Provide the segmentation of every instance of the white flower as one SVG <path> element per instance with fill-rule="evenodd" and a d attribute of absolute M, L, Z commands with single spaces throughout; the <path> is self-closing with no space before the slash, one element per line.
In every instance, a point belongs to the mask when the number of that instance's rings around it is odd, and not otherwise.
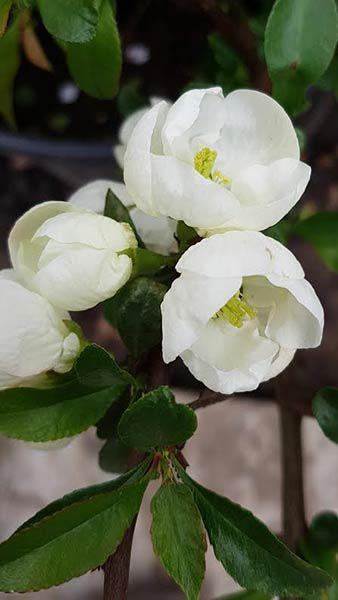
<path fill-rule="evenodd" d="M 1 332 L 0 345 L 0 389 L 9 387 L 34 384 L 35 378 L 51 370 L 62 373 L 70 370 L 75 359 L 80 350 L 80 342 L 76 334 L 69 330 L 65 321 L 70 319 L 68 313 L 61 313 L 54 309 L 46 299 L 22 286 L 15 278 L 14 272 L 4 269 L 0 274 L 0 328 Z"/>
<path fill-rule="evenodd" d="M 174 236 L 177 224 L 174 220 L 167 217 L 154 217 L 146 214 L 135 206 L 134 202 L 127 192 L 124 184 L 115 181 L 107 180 L 96 180 L 85 185 L 78 190 L 69 198 L 69 202 L 80 207 L 92 210 L 102 215 L 104 211 L 106 195 L 109 189 L 115 194 L 125 207 L 129 208 L 129 212 L 138 233 L 148 249 L 167 255 L 177 251 L 177 243 Z"/>
<path fill-rule="evenodd" d="M 296 134 L 290 119 L 282 107 L 270 97 L 260 92 L 249 90 L 234 91 L 225 98 L 220 88 L 212 88 L 207 90 L 191 90 L 182 95 L 171 108 L 165 101 L 157 104 L 142 117 L 132 132 L 125 155 L 124 177 L 128 192 L 134 199 L 136 206 L 148 214 L 169 216 L 198 229 L 202 235 L 234 229 L 262 230 L 278 222 L 296 203 L 302 195 L 310 177 L 310 167 L 299 160 L 299 146 Z"/>
<path fill-rule="evenodd" d="M 292 253 L 278 242 L 258 232 L 229 232 L 212 236 L 191 247 L 182 257 L 175 268 L 182 274 L 174 282 L 165 297 L 162 306 L 163 330 L 163 357 L 167 363 L 180 356 L 194 376 L 212 390 L 227 394 L 255 389 L 263 381 L 267 380 L 281 372 L 293 358 L 296 349 L 315 347 L 320 344 L 324 319 L 322 307 L 310 283 L 304 279 L 303 269 Z"/>
<path fill-rule="evenodd" d="M 117 163 L 123 170 L 124 162 L 124 157 L 126 149 L 128 143 L 132 133 L 136 125 L 146 112 L 148 112 L 149 108 L 150 107 L 146 106 L 135 111 L 128 116 L 123 122 L 119 130 L 118 134 L 118 138 L 120 143 L 113 148 L 114 155 Z M 157 97 L 150 97 L 150 106 L 153 107 L 164 99 Z"/>
<path fill-rule="evenodd" d="M 129 279 L 132 269 L 132 259 L 123 252 L 137 246 L 136 238 L 129 225 L 117 222 L 111 219 L 63 202 L 47 202 L 34 207 L 22 216 L 13 227 L 9 237 L 9 247 L 12 264 L 21 281 L 28 287 L 44 296 L 56 307 L 67 310 L 85 310 L 114 295 Z"/>

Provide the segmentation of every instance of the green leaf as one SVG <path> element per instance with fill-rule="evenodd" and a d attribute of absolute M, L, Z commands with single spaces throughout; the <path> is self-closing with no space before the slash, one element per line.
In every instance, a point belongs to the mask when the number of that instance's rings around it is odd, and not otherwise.
<path fill-rule="evenodd" d="M 185 252 L 191 244 L 194 239 L 198 239 L 198 235 L 195 229 L 187 225 L 183 221 L 179 221 L 177 225 L 176 236 L 178 240 L 179 244 L 179 249 L 181 253 Z"/>
<path fill-rule="evenodd" d="M 162 255 L 147 249 L 137 247 L 133 255 L 133 269 L 132 276 L 145 276 L 150 277 L 154 276 L 160 272 L 164 268 L 169 266 L 173 266 L 177 260 L 176 256 L 168 256 Z"/>
<path fill-rule="evenodd" d="M 198 600 L 201 586 L 203 581 L 205 570 L 205 562 L 206 542 L 200 515 L 195 503 L 191 492 L 185 484 L 164 483 L 153 497 L 151 504 L 152 520 L 151 534 L 154 551 L 159 558 L 166 571 L 182 589 L 186 596 L 187 600 Z"/>
<path fill-rule="evenodd" d="M 335 0 L 325 0 L 318 2 L 311 0 L 276 0 L 267 23 L 265 35 L 265 54 L 269 72 L 273 83 L 273 95 L 289 112 L 297 112 L 304 106 L 304 94 L 308 86 L 318 80 L 327 68 L 333 56 L 337 41 L 338 29 L 338 18 Z"/>
<path fill-rule="evenodd" d="M 336 97 L 338 96 L 338 53 L 336 53 L 333 58 L 328 68 L 323 75 L 316 85 L 322 89 L 332 91 L 335 93 Z"/>
<path fill-rule="evenodd" d="M 0 432 L 8 436 L 27 441 L 41 442 L 59 439 L 77 434 L 96 424 L 105 414 L 114 401 L 118 401 L 121 395 L 126 392 L 131 384 L 137 386 L 136 382 L 128 372 L 120 368 L 112 357 L 101 348 L 95 345 L 86 347 L 77 360 L 74 366 L 73 377 L 60 386 L 57 379 L 54 384 L 42 389 L 28 388 L 16 388 L 0 391 Z"/>
<path fill-rule="evenodd" d="M 188 406 L 176 403 L 174 396 L 168 387 L 163 386 L 145 395 L 127 409 L 124 413 L 118 427 L 118 434 L 125 445 L 144 451 L 156 448 L 164 448 L 181 444 L 191 437 L 197 428 L 197 420 L 195 412 Z"/>
<path fill-rule="evenodd" d="M 103 564 L 109 555 L 113 553 L 121 542 L 125 532 L 131 524 L 139 509 L 149 478 L 134 483 L 130 483 L 112 491 L 96 494 L 87 499 L 72 504 L 24 529 L 18 531 L 0 546 L 0 590 L 6 592 L 19 592 L 36 591 L 63 583 Z"/>
<path fill-rule="evenodd" d="M 68 67 L 71 74 L 80 89 L 88 94 L 101 99 L 110 99 L 114 97 L 118 91 L 121 69 L 122 59 L 119 35 L 112 6 L 109 0 L 102 0 L 98 24 L 95 37 L 89 41 L 83 44 L 68 44 L 66 50 Z"/>
<path fill-rule="evenodd" d="M 236 592 L 232 594 L 223 596 L 218 598 L 217 600 L 272 600 L 273 597 L 271 595 L 267 595 L 260 592 L 254 591 L 239 591 L 241 592 Z"/>
<path fill-rule="evenodd" d="M 128 447 L 117 437 L 110 437 L 102 447 L 99 454 L 99 466 L 105 471 L 111 473 L 121 473 L 126 470 L 132 451 L 132 449 Z"/>
<path fill-rule="evenodd" d="M 118 222 L 128 223 L 134 232 L 139 244 L 143 247 L 144 245 L 142 241 L 137 232 L 136 228 L 128 210 L 111 190 L 109 189 L 106 196 L 105 206 L 104 211 L 104 215 Z"/>
<path fill-rule="evenodd" d="M 123 413 L 128 407 L 131 401 L 131 394 L 129 389 L 126 389 L 113 403 L 108 410 L 104 416 L 100 420 L 97 424 L 97 434 L 100 439 L 105 439 L 117 436 L 117 426 L 120 420 Z"/>
<path fill-rule="evenodd" d="M 327 511 L 318 514 L 314 517 L 309 528 L 308 534 L 311 541 L 312 545 L 323 550 L 333 550 L 338 552 L 338 513 Z"/>
<path fill-rule="evenodd" d="M 299 221 L 295 228 L 295 233 L 315 247 L 317 251 L 326 265 L 336 271 L 338 271 L 338 211 L 320 212 L 313 215 L 306 219 Z"/>
<path fill-rule="evenodd" d="M 20 21 L 17 17 L 8 28 L 4 35 L 0 39 L 0 113 L 8 123 L 14 127 L 15 121 L 13 106 L 13 92 L 14 82 L 20 63 L 20 50 L 19 46 L 20 40 Z"/>
<path fill-rule="evenodd" d="M 152 459 L 149 455 L 144 461 L 132 469 L 111 481 L 106 482 L 90 486 L 76 490 L 54 501 L 39 511 L 32 517 L 22 524 L 18 531 L 29 527 L 45 518 L 54 514 L 73 504 L 86 500 L 86 501 L 98 495 L 111 492 L 117 490 L 127 483 L 133 483 L 142 479 L 148 471 Z"/>
<path fill-rule="evenodd" d="M 270 227 L 264 231 L 264 234 L 276 240 L 285 245 L 286 245 L 290 236 L 292 232 L 293 224 L 289 220 L 285 218 L 275 225 Z"/>
<path fill-rule="evenodd" d="M 117 328 L 121 337 L 131 354 L 137 357 L 157 344 L 161 342 L 162 334 L 162 324 L 160 306 L 167 289 L 165 285 L 153 281 L 144 277 L 140 277 L 131 280 L 111 299 L 105 302 L 105 315 L 107 319 L 113 326 Z"/>
<path fill-rule="evenodd" d="M 91 344 L 85 348 L 75 363 L 75 370 L 80 383 L 91 388 L 99 388 L 114 387 L 114 396 L 120 395 L 128 385 L 137 385 L 137 382 L 129 372 L 119 366 L 112 355 L 96 344 Z"/>
<path fill-rule="evenodd" d="M 325 435 L 333 442 L 338 443 L 338 388 L 326 387 L 319 391 L 314 398 L 312 406 L 313 410 L 313 413 Z"/>
<path fill-rule="evenodd" d="M 221 496 L 203 487 L 189 477 L 176 461 L 180 477 L 191 489 L 200 512 L 216 557 L 232 577 L 244 588 L 257 590 L 267 594 L 305 597 L 325 589 L 331 584 L 332 580 L 325 572 L 311 566 L 296 556 L 260 521 L 249 511 Z"/>
<path fill-rule="evenodd" d="M 99 4 L 98 0 L 59 0 L 55 1 L 47 0 L 37 0 L 37 4 L 40 11 L 42 20 L 49 33 L 64 42 L 84 43 L 92 39 L 95 35 L 98 22 L 98 8 Z"/>

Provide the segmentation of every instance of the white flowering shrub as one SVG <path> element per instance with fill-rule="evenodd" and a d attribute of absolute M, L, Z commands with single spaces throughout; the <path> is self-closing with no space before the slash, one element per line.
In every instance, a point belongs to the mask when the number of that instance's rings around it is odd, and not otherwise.
<path fill-rule="evenodd" d="M 189 600 L 198 600 L 205 571 L 207 539 L 224 568 L 244 590 L 237 598 L 263 600 L 275 597 L 336 599 L 338 517 L 330 513 L 321 514 L 291 549 L 248 510 L 202 486 L 188 475 L 183 446 L 197 431 L 196 409 L 202 406 L 206 392 L 215 402 L 237 393 L 251 392 L 281 374 L 291 363 L 298 349 L 317 348 L 323 340 L 324 310 L 299 261 L 287 247 L 286 231 L 310 240 L 330 267 L 337 269 L 337 239 L 324 233 L 337 226 L 337 213 L 300 218 L 298 203 L 309 181 L 312 169 L 301 159 L 297 133 L 285 107 L 321 74 L 318 64 L 305 69 L 307 26 L 315 30 L 313 0 L 277 0 L 267 23 L 265 46 L 274 97 L 253 89 L 239 89 L 226 94 L 220 86 L 186 91 L 174 102 L 152 97 L 150 105 L 131 114 L 121 127 L 113 153 L 123 170 L 124 183 L 105 179 L 94 181 L 75 191 L 66 202 L 50 201 L 34 206 L 15 222 L 8 239 L 11 268 L 0 272 L 0 433 L 42 449 L 58 449 L 92 426 L 105 442 L 100 455 L 101 466 L 120 476 L 102 484 L 74 491 L 44 508 L 0 545 L 0 592 L 29 592 L 49 588 L 104 565 L 105 577 L 104 598 L 126 599 L 132 532 L 148 482 L 156 478 L 161 483 L 151 502 L 152 519 L 151 536 L 155 554 Z M 107 320 L 118 332 L 129 354 L 125 362 L 118 364 L 111 352 L 86 339 L 76 321 L 78 312 L 100 305 Z M 179 358 L 202 391 L 199 400 L 188 405 L 177 403 L 171 390 L 167 365 Z M 327 387 L 314 398 L 313 410 L 323 430 L 333 442 L 338 442 L 338 391 Z M 333 2 L 326 0 L 319 9 L 318 36 L 323 35 L 323 21 L 329 29 L 322 60 L 324 71 L 334 53 L 332 23 L 338 21 Z M 283 42 L 290 35 L 303 67 L 293 80 L 282 65 L 289 48 L 274 48 L 275 37 Z M 47 1 L 36 2 L 45 22 L 57 36 L 60 25 Z M 88 25 L 92 1 L 76 1 L 73 8 Z M 102 1 L 102 9 L 112 13 L 112 4 Z M 68 30 L 61 39 L 74 41 Z M 290 26 L 302 31 L 290 34 Z"/>

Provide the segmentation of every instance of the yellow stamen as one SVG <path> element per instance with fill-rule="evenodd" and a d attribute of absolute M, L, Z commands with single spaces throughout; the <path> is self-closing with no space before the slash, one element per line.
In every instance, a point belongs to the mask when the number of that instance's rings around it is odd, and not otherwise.
<path fill-rule="evenodd" d="M 206 178 L 210 178 L 213 167 L 217 156 L 217 152 L 205 147 L 196 154 L 194 158 L 194 164 L 195 168 L 202 176 Z"/>
<path fill-rule="evenodd" d="M 213 181 L 222 185 L 228 186 L 231 182 L 230 178 L 224 176 L 217 168 L 213 173 L 212 177 Z"/>
<path fill-rule="evenodd" d="M 257 313 L 256 309 L 244 301 L 242 294 L 238 291 L 214 316 L 213 318 L 219 318 L 227 321 L 235 327 L 240 328 L 244 325 L 244 320 L 248 318 L 252 320 L 257 317 Z"/>
<path fill-rule="evenodd" d="M 213 171 L 213 169 L 217 156 L 217 152 L 207 147 L 203 147 L 199 152 L 197 152 L 194 158 L 194 164 L 195 168 L 202 176 L 215 182 L 221 185 L 228 186 L 231 184 L 231 180 L 220 172 L 218 168 Z"/>

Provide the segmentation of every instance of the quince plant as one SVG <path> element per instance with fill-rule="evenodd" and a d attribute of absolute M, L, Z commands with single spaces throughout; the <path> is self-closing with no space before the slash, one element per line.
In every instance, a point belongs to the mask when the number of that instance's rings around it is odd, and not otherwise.
<path fill-rule="evenodd" d="M 48 201 L 33 207 L 15 222 L 8 239 L 11 268 L 0 271 L 0 433 L 43 449 L 57 449 L 93 426 L 104 443 L 99 456 L 101 467 L 120 476 L 101 484 L 76 490 L 44 507 L 0 545 L 0 592 L 33 592 L 60 584 L 102 566 L 105 574 L 104 598 L 126 599 L 130 552 L 134 526 L 146 490 L 152 479 L 159 482 L 151 502 L 152 521 L 151 536 L 155 555 L 189 600 L 198 600 L 205 573 L 205 555 L 208 543 L 228 574 L 247 592 L 237 598 L 268 600 L 274 597 L 332 598 L 337 589 L 337 518 L 329 512 L 316 518 L 294 552 L 248 510 L 206 488 L 188 475 L 183 446 L 197 431 L 196 403 L 178 404 L 170 387 L 168 364 L 180 358 L 192 377 L 219 400 L 236 393 L 251 392 L 285 371 L 299 349 L 317 348 L 323 340 L 324 310 L 299 261 L 276 234 L 283 225 L 313 244 L 329 267 L 337 270 L 337 243 L 322 230 L 337 231 L 337 216 L 314 215 L 308 219 L 288 221 L 290 211 L 298 215 L 298 203 L 311 177 L 311 167 L 302 160 L 297 133 L 285 107 L 304 90 L 304 82 L 321 77 L 334 54 L 332 21 L 338 18 L 330 0 L 323 3 L 328 41 L 314 66 L 304 59 L 308 28 L 314 27 L 307 10 L 310 1 L 277 0 L 266 27 L 265 51 L 275 96 L 251 89 L 238 89 L 225 95 L 221 86 L 188 89 L 173 103 L 155 96 L 146 107 L 129 116 L 120 129 L 114 154 L 123 171 L 123 182 L 104 179 L 90 182 L 73 193 L 66 202 Z M 31 11 L 38 10 L 46 27 L 64 49 L 70 69 L 86 91 L 94 84 L 78 66 L 92 58 L 99 46 L 103 73 L 109 61 L 114 59 L 114 78 L 106 81 L 97 74 L 102 97 L 115 94 L 121 58 L 115 19 L 115 3 L 110 0 L 62 2 L 65 17 L 60 20 L 60 6 L 46 0 L 15 2 L 0 2 L 2 30 L 11 18 L 0 44 L 15 40 L 25 10 L 24 32 L 31 24 Z M 76 322 L 77 313 L 100 305 L 106 319 L 118 332 L 129 354 L 120 365 L 110 352 L 87 339 Z M 315 396 L 313 410 L 323 431 L 334 442 L 338 442 L 337 389 L 327 387 Z M 291 13 L 293 26 L 306 28 L 288 41 L 305 42 L 298 50 L 301 73 L 295 65 L 293 80 L 276 59 L 274 35 L 284 40 L 290 35 L 286 24 Z M 13 117 L 9 103 L 3 112 L 9 120 Z"/>

